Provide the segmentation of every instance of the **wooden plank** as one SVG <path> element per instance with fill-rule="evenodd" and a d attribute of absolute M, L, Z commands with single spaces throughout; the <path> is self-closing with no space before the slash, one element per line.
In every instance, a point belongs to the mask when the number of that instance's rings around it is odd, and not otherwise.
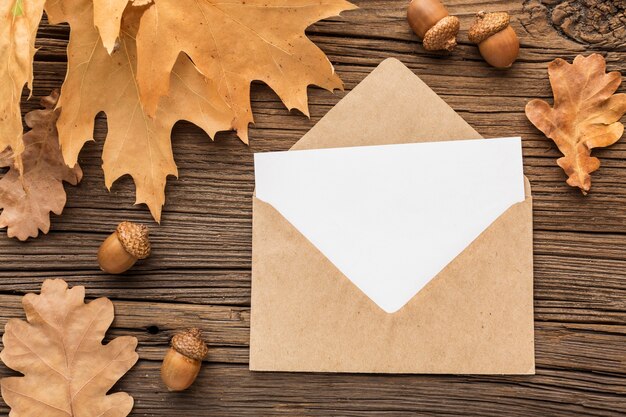
<path fill-rule="evenodd" d="M 553 308 L 555 315 L 543 319 L 561 321 L 576 308 L 597 312 L 586 317 L 584 313 L 578 314 L 576 320 L 596 323 L 600 320 L 616 324 L 625 319 L 623 313 L 626 309 L 626 270 L 625 243 L 619 235 L 602 236 L 612 246 L 604 250 L 602 257 L 597 257 L 597 237 L 590 235 L 538 232 L 535 241 L 535 287 L 536 309 Z M 113 299 L 138 300 L 148 300 L 197 304 L 248 306 L 250 299 L 250 273 L 248 269 L 234 270 L 189 269 L 167 269 L 168 262 L 161 260 L 154 265 L 141 265 L 127 274 L 117 277 L 94 271 L 94 264 L 90 269 L 56 270 L 23 270 L 5 269 L 0 272 L 0 294 L 20 294 L 39 291 L 42 281 L 47 278 L 62 278 L 72 285 L 86 285 L 89 297 L 107 296 Z M 162 271 L 155 267 L 159 265 L 165 266 Z M 10 262 L 8 256 L 1 264 Z M 28 262 L 34 262 L 34 257 Z"/>
<path fill-rule="evenodd" d="M 250 307 L 191 305 L 186 304 L 126 301 L 115 301 L 116 319 L 108 336 L 133 335 L 140 341 L 138 350 L 142 359 L 160 360 L 164 355 L 171 338 L 178 330 L 190 327 L 200 327 L 212 349 L 208 361 L 213 362 L 246 363 L 249 341 Z M 626 329 L 623 311 L 614 323 L 600 324 L 591 320 L 579 319 L 575 322 L 559 322 L 564 308 L 547 305 L 538 308 L 536 326 L 536 357 L 538 367 L 564 369 L 572 367 L 581 372 L 608 372 L 624 378 L 626 374 L 626 356 L 622 342 L 626 334 Z M 0 326 L 2 330 L 9 318 L 24 318 L 19 295 L 0 295 Z M 594 314 L 594 310 L 581 307 L 575 310 L 579 316 Z M 607 311 L 595 311 L 598 317 Z"/>
<path fill-rule="evenodd" d="M 114 389 L 126 391 L 135 397 L 133 416 L 153 416 L 157 415 L 178 416 L 202 415 L 219 416 L 327 416 L 331 415 L 354 416 L 372 416 L 452 415 L 517 416 L 540 415 L 563 416 L 581 415 L 592 416 L 609 416 L 626 412 L 626 403 L 622 400 L 626 392 L 618 379 L 609 374 L 590 375 L 573 370 L 545 370 L 544 375 L 533 377 L 402 376 L 362 375 L 250 373 L 245 365 L 211 364 L 203 366 L 198 383 L 185 393 L 168 393 L 159 380 L 159 362 L 141 361 Z M 0 376 L 5 376 L 9 373 L 3 367 Z M 7 413 L 7 408 L 0 408 L 0 412 Z"/>

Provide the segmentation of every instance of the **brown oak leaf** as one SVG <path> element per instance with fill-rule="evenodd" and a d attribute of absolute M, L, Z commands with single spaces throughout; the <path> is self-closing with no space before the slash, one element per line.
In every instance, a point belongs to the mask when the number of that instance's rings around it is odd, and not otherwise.
<path fill-rule="evenodd" d="M 0 181 L 0 207 L 3 211 L 0 215 L 0 227 L 7 227 L 7 235 L 22 240 L 37 236 L 40 230 L 44 233 L 48 233 L 50 226 L 50 212 L 60 215 L 66 203 L 66 195 L 63 185 L 63 180 L 75 186 L 82 179 L 82 172 L 78 164 L 73 168 L 67 167 L 60 150 L 56 126 L 59 112 L 54 109 L 58 99 L 58 92 L 54 91 L 49 97 L 44 98 L 41 102 L 44 109 L 29 112 L 25 117 L 27 126 L 32 129 L 23 136 L 25 148 L 22 154 L 23 168 L 22 176 L 16 167 L 13 152 L 8 148 L 0 154 L 0 167 L 11 167 Z"/>
<path fill-rule="evenodd" d="M 591 188 L 591 174 L 600 167 L 600 161 L 590 153 L 593 148 L 610 146 L 620 139 L 624 131 L 624 126 L 619 121 L 626 111 L 626 94 L 614 94 L 621 83 L 621 74 L 617 72 L 606 73 L 606 64 L 604 58 L 597 53 L 587 57 L 577 56 L 571 64 L 559 58 L 549 64 L 548 71 L 554 97 L 554 107 L 544 101 L 537 99 L 530 101 L 526 107 L 526 114 L 529 120 L 548 137 L 554 141 L 563 155 L 557 162 L 568 176 L 567 183 L 571 186 L 580 188 L 585 195 Z"/>
<path fill-rule="evenodd" d="M 133 407 L 133 398 L 123 392 L 106 395 L 113 386 L 138 360 L 136 337 L 118 337 L 103 346 L 102 341 L 114 317 L 114 308 L 110 300 L 103 298 L 84 304 L 85 288 L 78 286 L 68 290 L 68 285 L 62 280 L 45 280 L 40 295 L 27 294 L 22 301 L 27 321 L 12 318 L 6 325 L 2 341 L 5 349 L 0 353 L 0 358 L 6 365 L 25 376 L 4 378 L 1 382 L 1 393 L 4 400 L 11 408 L 11 416 L 30 417 L 126 417 Z"/>
<path fill-rule="evenodd" d="M 218 95 L 213 83 L 201 75 L 187 56 L 180 55 L 171 74 L 171 89 L 168 97 L 161 101 L 155 118 L 148 117 L 142 106 L 136 81 L 136 56 L 135 35 L 141 9 L 129 6 L 124 14 L 118 47 L 110 56 L 103 46 L 98 31 L 94 28 L 92 0 L 65 0 L 61 2 L 49 2 L 46 7 L 49 18 L 56 23 L 63 21 L 69 22 L 71 30 L 68 52 L 68 71 L 61 93 L 59 105 L 62 111 L 58 124 L 61 145 L 66 164 L 74 167 L 83 144 L 93 138 L 94 120 L 99 112 L 104 111 L 107 117 L 108 131 L 103 151 L 103 167 L 106 185 L 109 189 L 116 180 L 126 174 L 131 175 L 136 185 L 136 203 L 146 203 L 154 218 L 159 222 L 165 198 L 166 177 L 178 174 L 173 156 L 170 137 L 172 128 L 177 121 L 186 120 L 198 125 L 212 138 L 217 131 L 231 129 L 233 117 L 232 112 Z"/>
<path fill-rule="evenodd" d="M 312 84 L 331 90 L 343 87 L 342 83 L 325 54 L 305 36 L 305 29 L 313 23 L 357 7 L 344 0 L 202 0 L 154 0 L 154 4 L 143 14 L 137 36 L 138 61 L 137 78 L 142 100 L 149 115 L 154 115 L 160 97 L 168 95 L 170 74 L 182 51 L 189 56 L 201 73 L 216 83 L 219 94 L 235 114 L 234 126 L 243 142 L 248 142 L 247 127 L 253 120 L 250 104 L 250 83 L 255 80 L 263 81 L 275 91 L 289 109 L 297 109 L 308 115 L 307 87 Z"/>
<path fill-rule="evenodd" d="M 22 170 L 20 156 L 24 149 L 22 137 L 23 130 L 20 103 L 22 92 L 25 85 L 32 91 L 33 73 L 33 59 L 35 52 L 34 44 L 38 26 L 42 16 L 45 0 L 0 0 L 0 152 L 10 146 L 16 158 L 17 169 Z"/>

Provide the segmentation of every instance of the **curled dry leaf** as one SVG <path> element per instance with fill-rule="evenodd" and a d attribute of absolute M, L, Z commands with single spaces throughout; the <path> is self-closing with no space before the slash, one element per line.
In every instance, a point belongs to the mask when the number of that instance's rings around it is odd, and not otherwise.
<path fill-rule="evenodd" d="M 35 51 L 34 44 L 38 26 L 42 16 L 45 0 L 0 0 L 0 152 L 8 147 L 13 150 L 17 167 L 21 170 L 20 156 L 24 148 L 22 137 L 22 116 L 20 108 L 20 101 L 25 84 L 32 92 L 33 71 L 32 67 Z"/>
<path fill-rule="evenodd" d="M 25 147 L 22 156 L 23 171 L 21 175 L 15 164 L 15 159 L 12 151 L 8 148 L 0 154 L 0 167 L 10 167 L 0 181 L 0 207 L 2 211 L 0 218 L 0 227 L 7 227 L 7 235 L 22 240 L 37 236 L 40 230 L 46 234 L 50 227 L 50 212 L 60 215 L 66 203 L 66 195 L 63 185 L 63 180 L 75 186 L 82 179 L 82 171 L 77 164 L 73 169 L 66 166 L 60 150 L 56 125 L 59 113 L 55 108 L 58 98 L 58 91 L 41 100 L 44 109 L 29 112 L 26 116 L 26 125 L 32 129 L 23 136 Z"/>
<path fill-rule="evenodd" d="M 526 114 L 529 120 L 548 137 L 554 141 L 564 156 L 557 161 L 559 165 L 568 175 L 567 183 L 571 186 L 580 188 L 585 195 L 591 188 L 591 174 L 600 167 L 600 161 L 591 155 L 591 149 L 612 145 L 620 139 L 625 128 L 619 121 L 626 111 L 626 94 L 614 94 L 621 83 L 621 74 L 617 72 L 606 73 L 606 64 L 604 58 L 597 53 L 587 57 L 577 56 L 572 65 L 560 58 L 549 64 L 548 70 L 554 97 L 554 107 L 539 99 L 531 100 L 526 107 Z"/>
<path fill-rule="evenodd" d="M 113 386 L 138 360 L 136 338 L 126 336 L 116 338 L 104 346 L 101 342 L 114 317 L 113 304 L 106 297 L 84 304 L 85 290 L 83 286 L 69 289 L 66 283 L 61 279 L 44 281 L 40 295 L 27 294 L 22 301 L 27 321 L 12 318 L 6 325 L 3 339 L 4 349 L 0 354 L 0 358 L 6 365 L 25 376 L 4 378 L 1 382 L 2 397 L 12 410 L 10 415 L 24 417 L 126 417 L 133 407 L 133 398 L 123 392 L 106 395 Z"/>

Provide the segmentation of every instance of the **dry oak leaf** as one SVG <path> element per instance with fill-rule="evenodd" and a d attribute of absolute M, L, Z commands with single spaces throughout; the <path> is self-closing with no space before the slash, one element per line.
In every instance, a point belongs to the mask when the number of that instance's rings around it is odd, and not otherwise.
<path fill-rule="evenodd" d="M 105 346 L 101 343 L 114 317 L 114 308 L 110 300 L 103 298 L 84 304 L 85 287 L 74 287 L 70 289 L 62 279 L 44 281 L 40 295 L 27 294 L 22 301 L 27 321 L 12 318 L 6 325 L 3 340 L 4 349 L 0 354 L 0 358 L 6 365 L 25 376 L 4 378 L 1 382 L 2 397 L 11 409 L 10 417 L 123 417 L 129 414 L 133 406 L 133 398 L 122 392 L 106 395 L 113 386 L 138 360 L 136 338 L 127 336 L 115 338 Z"/>
<path fill-rule="evenodd" d="M 145 6 L 153 0 L 93 0 L 94 16 L 94 24 L 98 29 L 104 45 L 110 55 L 113 51 L 120 32 L 122 16 L 124 11 L 129 3 L 135 6 Z"/>
<path fill-rule="evenodd" d="M 143 13 L 137 38 L 138 61 L 137 78 L 142 100 L 149 115 L 154 115 L 160 97 L 168 95 L 170 74 L 181 52 L 188 55 L 202 74 L 216 83 L 219 94 L 235 114 L 234 127 L 243 142 L 248 143 L 248 126 L 253 120 L 250 104 L 250 83 L 255 80 L 263 81 L 274 90 L 289 109 L 297 109 L 308 115 L 307 87 L 312 84 L 331 90 L 344 87 L 327 57 L 305 34 L 305 29 L 313 23 L 357 7 L 344 0 L 154 0 L 154 4 Z"/>
<path fill-rule="evenodd" d="M 82 179 L 82 171 L 78 165 L 71 169 L 65 164 L 60 150 L 56 125 L 59 113 L 55 108 L 58 98 L 58 92 L 54 91 L 51 95 L 41 100 L 44 109 L 29 112 L 25 117 L 27 126 L 32 129 L 22 137 L 26 148 L 22 154 L 23 169 L 22 176 L 16 167 L 13 152 L 8 148 L 0 154 L 0 167 L 10 167 L 9 171 L 0 179 L 0 207 L 2 211 L 0 218 L 0 227 L 7 227 L 8 237 L 15 237 L 22 241 L 37 236 L 40 230 L 44 233 L 48 233 L 50 226 L 50 211 L 60 216 L 66 203 L 66 195 L 63 185 L 63 180 L 75 186 Z"/>
<path fill-rule="evenodd" d="M 20 104 L 23 89 L 25 85 L 32 91 L 33 73 L 33 59 L 35 52 L 34 44 L 38 26 L 42 16 L 45 0 L 0 0 L 0 152 L 10 146 L 14 153 L 18 170 L 22 169 L 20 155 L 24 149 L 22 138 L 23 131 Z"/>
<path fill-rule="evenodd" d="M 94 20 L 94 24 L 98 29 L 104 45 L 108 52 L 112 53 L 114 49 L 116 41 L 119 35 L 122 17 L 122 15 L 129 1 L 130 0 L 93 0 Z"/>
<path fill-rule="evenodd" d="M 554 107 L 539 99 L 531 100 L 526 107 L 526 114 L 529 120 L 548 137 L 554 141 L 563 155 L 557 162 L 568 176 L 567 183 L 571 186 L 580 188 L 585 195 L 590 189 L 591 185 L 590 174 L 600 167 L 600 161 L 590 153 L 593 148 L 610 146 L 620 139 L 625 128 L 619 121 L 626 111 L 626 94 L 614 94 L 621 83 L 621 74 L 617 72 L 606 73 L 606 64 L 604 58 L 597 53 L 587 57 L 577 56 L 571 65 L 562 59 L 557 59 L 549 64 L 548 70 L 554 97 Z"/>
<path fill-rule="evenodd" d="M 71 30 L 68 52 L 68 69 L 59 104 L 62 110 L 58 124 L 60 142 L 65 161 L 70 167 L 75 165 L 80 151 L 86 142 L 93 139 L 94 119 L 99 112 L 104 111 L 107 117 L 108 131 L 103 151 L 103 166 L 106 187 L 110 189 L 115 180 L 126 174 L 131 175 L 136 185 L 136 203 L 146 203 L 154 218 L 159 222 L 162 208 L 165 201 L 166 176 L 178 174 L 171 147 L 171 130 L 178 120 L 187 120 L 199 126 L 212 138 L 217 131 L 232 129 L 233 113 L 219 97 L 213 83 L 201 75 L 187 56 L 180 55 L 171 74 L 171 87 L 169 96 L 162 100 L 157 110 L 157 117 L 149 118 L 141 105 L 136 78 L 136 58 L 135 33 L 141 10 L 135 7 L 128 7 L 124 15 L 118 49 L 110 56 L 102 45 L 99 35 L 93 24 L 92 0 L 66 0 L 55 3 L 49 2 L 46 9 L 50 19 L 56 23 L 63 21 L 69 22 Z"/>

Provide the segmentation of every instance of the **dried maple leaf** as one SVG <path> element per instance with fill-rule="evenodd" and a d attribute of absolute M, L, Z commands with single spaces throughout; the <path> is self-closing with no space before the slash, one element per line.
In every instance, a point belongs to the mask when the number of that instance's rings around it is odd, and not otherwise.
<path fill-rule="evenodd" d="M 25 376 L 2 378 L 1 386 L 2 397 L 12 410 L 10 415 L 24 417 L 123 417 L 129 414 L 133 406 L 133 398 L 122 392 L 106 395 L 112 387 L 137 361 L 137 339 L 133 337 L 119 337 L 103 346 L 102 341 L 115 316 L 111 300 L 100 298 L 85 305 L 84 301 L 85 291 L 84 287 L 69 288 L 63 280 L 45 280 L 40 295 L 29 294 L 24 297 L 22 302 L 28 322 L 13 318 L 7 322 L 3 339 L 4 350 L 0 354 L 0 359 L 9 367 Z"/>
<path fill-rule="evenodd" d="M 233 116 L 231 111 L 219 97 L 214 85 L 198 72 L 188 57 L 180 55 L 171 75 L 171 87 L 169 96 L 161 101 L 155 118 L 148 117 L 141 104 L 135 76 L 136 70 L 136 50 L 134 37 L 140 10 L 130 5 L 124 16 L 118 49 L 110 56 L 102 45 L 99 35 L 93 24 L 91 0 L 65 0 L 61 2 L 48 3 L 46 11 L 53 22 L 68 21 L 71 27 L 70 42 L 68 48 L 68 72 L 62 90 L 60 104 L 62 111 L 58 124 L 61 145 L 66 163 L 73 167 L 83 145 L 93 137 L 94 117 L 102 110 L 107 114 L 108 132 L 103 152 L 103 165 L 106 185 L 109 189 L 119 177 L 130 173 L 136 185 L 136 203 L 147 203 L 154 218 L 159 221 L 165 198 L 165 188 L 167 175 L 177 175 L 177 169 L 173 158 L 170 135 L 173 125 L 180 120 L 187 120 L 201 127 L 211 137 L 218 131 L 231 129 Z"/>
<path fill-rule="evenodd" d="M 8 236 L 24 240 L 30 237 L 36 237 L 40 230 L 47 234 L 50 226 L 50 212 L 60 215 L 66 203 L 66 195 L 63 186 L 63 180 L 75 186 L 82 178 L 82 171 L 77 164 L 73 169 L 66 166 L 60 150 L 56 126 L 59 112 L 54 110 L 58 97 L 58 92 L 54 92 L 48 97 L 41 100 L 44 109 L 29 112 L 26 116 L 26 124 L 32 129 L 23 136 L 25 149 L 22 154 L 23 168 L 22 176 L 16 167 L 13 152 L 8 148 L 0 154 L 0 167 L 11 167 L 0 181 L 0 207 L 2 211 L 0 218 L 0 227 L 7 227 Z"/>
<path fill-rule="evenodd" d="M 626 94 L 614 94 L 621 83 L 621 74 L 617 72 L 606 73 L 606 64 L 604 58 L 597 53 L 587 57 L 577 56 L 572 65 L 561 59 L 554 60 L 548 67 L 549 75 L 554 97 L 554 107 L 539 99 L 531 100 L 526 107 L 526 114 L 529 120 L 548 137 L 554 141 L 564 156 L 557 161 L 569 177 L 567 183 L 571 186 L 580 188 L 585 195 L 590 190 L 591 184 L 590 174 L 600 167 L 600 161 L 591 155 L 592 148 L 611 146 L 620 139 L 625 128 L 619 121 L 626 111 Z"/>
<path fill-rule="evenodd" d="M 154 0 L 154 4 L 144 12 L 137 37 L 138 53 L 137 79 L 143 103 L 150 115 L 154 114 L 160 98 L 168 93 L 170 74 L 181 52 L 185 52 L 204 75 L 215 82 L 220 95 L 235 113 L 234 127 L 243 141 L 248 142 L 247 127 L 253 120 L 250 104 L 250 83 L 255 80 L 263 81 L 275 91 L 289 109 L 295 108 L 308 115 L 307 88 L 311 83 L 330 90 L 343 87 L 324 53 L 305 36 L 305 29 L 315 22 L 356 7 L 345 0 L 202 0 Z"/>
<path fill-rule="evenodd" d="M 22 116 L 20 108 L 20 102 L 23 89 L 25 84 L 32 92 L 33 71 L 32 67 L 35 51 L 34 44 L 38 26 L 42 16 L 45 0 L 0 0 L 0 152 L 10 146 L 16 158 L 16 165 L 21 171 L 20 155 L 24 149 L 22 138 Z"/>

